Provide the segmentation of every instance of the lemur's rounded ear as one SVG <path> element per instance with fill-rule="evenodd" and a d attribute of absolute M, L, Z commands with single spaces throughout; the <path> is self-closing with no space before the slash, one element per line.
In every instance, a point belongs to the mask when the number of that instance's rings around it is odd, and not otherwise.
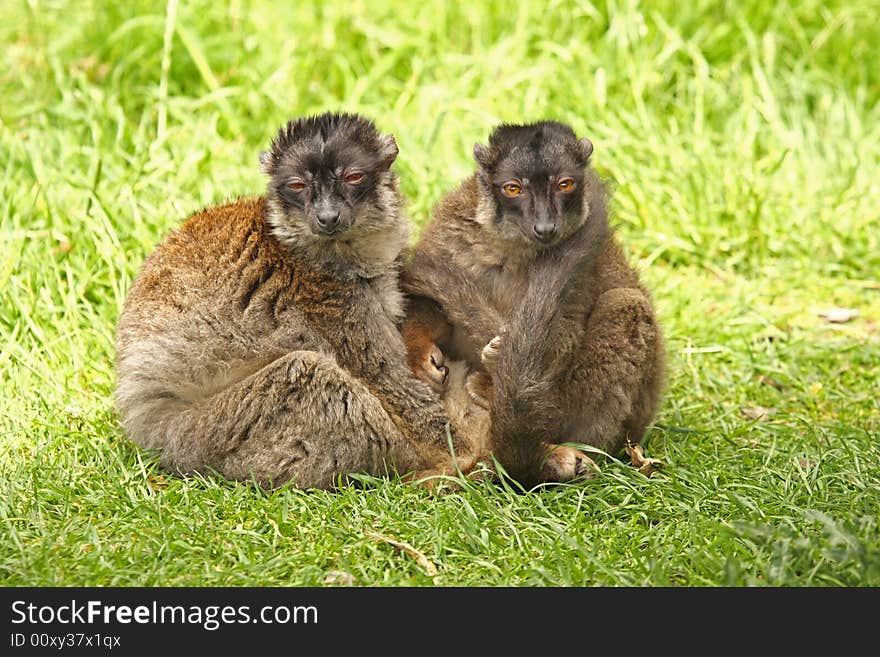
<path fill-rule="evenodd" d="M 272 161 L 273 160 L 271 152 L 267 151 L 261 151 L 259 154 L 259 161 L 261 170 L 264 174 L 271 175 Z"/>
<path fill-rule="evenodd" d="M 589 139 L 585 138 L 578 139 L 578 146 L 579 152 L 581 156 L 584 160 L 586 162 L 590 157 L 593 152 L 593 144 Z"/>
<path fill-rule="evenodd" d="M 481 144 L 476 143 L 473 148 L 473 155 L 475 160 L 480 167 L 488 171 L 494 165 L 492 153 L 490 148 Z"/>
<path fill-rule="evenodd" d="M 395 138 L 391 133 L 380 137 L 379 144 L 379 151 L 382 162 L 385 168 L 389 168 L 396 158 L 399 152 L 399 151 Z"/>

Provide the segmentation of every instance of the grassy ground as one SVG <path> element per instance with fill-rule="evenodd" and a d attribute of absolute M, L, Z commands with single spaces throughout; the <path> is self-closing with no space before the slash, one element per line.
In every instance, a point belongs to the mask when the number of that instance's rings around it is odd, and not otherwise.
<path fill-rule="evenodd" d="M 320 8 L 271 2 L 165 3 L 4 2 L 0 20 L 0 585 L 321 585 L 332 571 L 347 573 L 360 585 L 880 585 L 880 404 L 880 67 L 880 4 L 874 1 L 710 2 L 391 3 L 354 1 Z M 524 494 L 484 483 L 438 499 L 399 482 L 376 480 L 332 494 L 283 489 L 269 494 L 249 485 L 168 477 L 124 438 L 112 409 L 114 320 L 138 266 L 164 233 L 205 204 L 262 190 L 256 154 L 290 116 L 338 108 L 363 112 L 397 137 L 402 152 L 397 164 L 414 222 L 421 226 L 438 198 L 471 170 L 470 149 L 496 122 L 559 118 L 594 140 L 596 167 L 614 183 L 614 221 L 633 261 L 654 293 L 670 349 L 670 379 L 665 403 L 644 445 L 667 469 L 650 479 L 614 458 L 596 480 Z M 370 536 L 369 531 L 408 542 L 438 568 L 432 577 L 412 554 Z M 817 314 L 830 306 L 856 309 L 858 318 L 831 324 Z M 766 419 L 749 419 L 742 410 L 760 406 L 776 410 Z"/>

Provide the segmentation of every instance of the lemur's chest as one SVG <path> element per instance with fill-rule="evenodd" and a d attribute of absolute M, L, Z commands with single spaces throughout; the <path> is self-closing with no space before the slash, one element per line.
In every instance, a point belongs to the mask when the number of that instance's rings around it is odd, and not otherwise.
<path fill-rule="evenodd" d="M 505 318 L 509 318 L 520 304 L 528 285 L 528 279 L 526 273 L 519 268 L 513 267 L 502 267 L 501 269 L 490 271 L 486 278 L 486 284 L 488 288 L 488 295 L 499 315 Z"/>
<path fill-rule="evenodd" d="M 388 319 L 394 323 L 398 323 L 403 318 L 404 299 L 400 290 L 396 273 L 389 272 L 366 281 L 366 294 L 375 307 L 383 312 Z"/>
<path fill-rule="evenodd" d="M 487 261 L 475 261 L 467 265 L 470 277 L 481 289 L 485 298 L 491 305 L 493 310 L 503 318 L 509 318 L 516 309 L 524 295 L 528 285 L 528 268 L 519 262 L 500 258 Z"/>

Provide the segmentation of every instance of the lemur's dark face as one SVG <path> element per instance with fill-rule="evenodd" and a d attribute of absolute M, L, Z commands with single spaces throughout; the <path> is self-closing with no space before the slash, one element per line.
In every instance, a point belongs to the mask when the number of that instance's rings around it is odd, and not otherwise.
<path fill-rule="evenodd" d="M 495 213 L 495 229 L 511 239 L 522 240 L 540 246 L 552 245 L 564 238 L 583 222 L 585 214 L 584 181 L 586 168 L 593 146 L 587 139 L 578 139 L 570 127 L 554 122 L 541 122 L 528 125 L 502 125 L 493 132 L 488 146 L 475 145 L 474 156 L 481 169 L 481 178 L 492 197 Z"/>
<path fill-rule="evenodd" d="M 381 184 L 398 152 L 394 138 L 389 135 L 381 135 L 369 120 L 354 115 L 324 114 L 319 116 L 289 122 L 279 133 L 273 142 L 271 151 L 261 153 L 260 159 L 263 171 L 270 176 L 268 195 L 282 212 L 284 225 L 279 227 L 292 235 L 303 236 L 305 227 L 314 236 L 329 239 L 342 235 L 358 224 L 367 224 L 382 213 Z"/>

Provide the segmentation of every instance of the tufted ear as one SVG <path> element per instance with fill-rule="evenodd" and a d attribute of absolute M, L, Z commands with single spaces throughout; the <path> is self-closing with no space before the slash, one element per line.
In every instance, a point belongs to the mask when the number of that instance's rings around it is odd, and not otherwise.
<path fill-rule="evenodd" d="M 473 148 L 473 156 L 478 165 L 485 171 L 490 171 L 495 164 L 492 150 L 488 147 L 478 143 L 476 143 Z"/>
<path fill-rule="evenodd" d="M 260 169 L 264 174 L 271 175 L 272 171 L 272 164 L 273 160 L 271 152 L 267 151 L 261 151 L 259 154 Z"/>
<path fill-rule="evenodd" d="M 380 154 L 383 164 L 386 169 L 390 167 L 395 160 L 399 152 L 399 151 L 395 138 L 391 133 L 380 137 Z"/>
<path fill-rule="evenodd" d="M 578 139 L 578 147 L 579 153 L 583 159 L 585 163 L 588 161 L 593 151 L 593 144 L 589 139 L 585 138 Z"/>

